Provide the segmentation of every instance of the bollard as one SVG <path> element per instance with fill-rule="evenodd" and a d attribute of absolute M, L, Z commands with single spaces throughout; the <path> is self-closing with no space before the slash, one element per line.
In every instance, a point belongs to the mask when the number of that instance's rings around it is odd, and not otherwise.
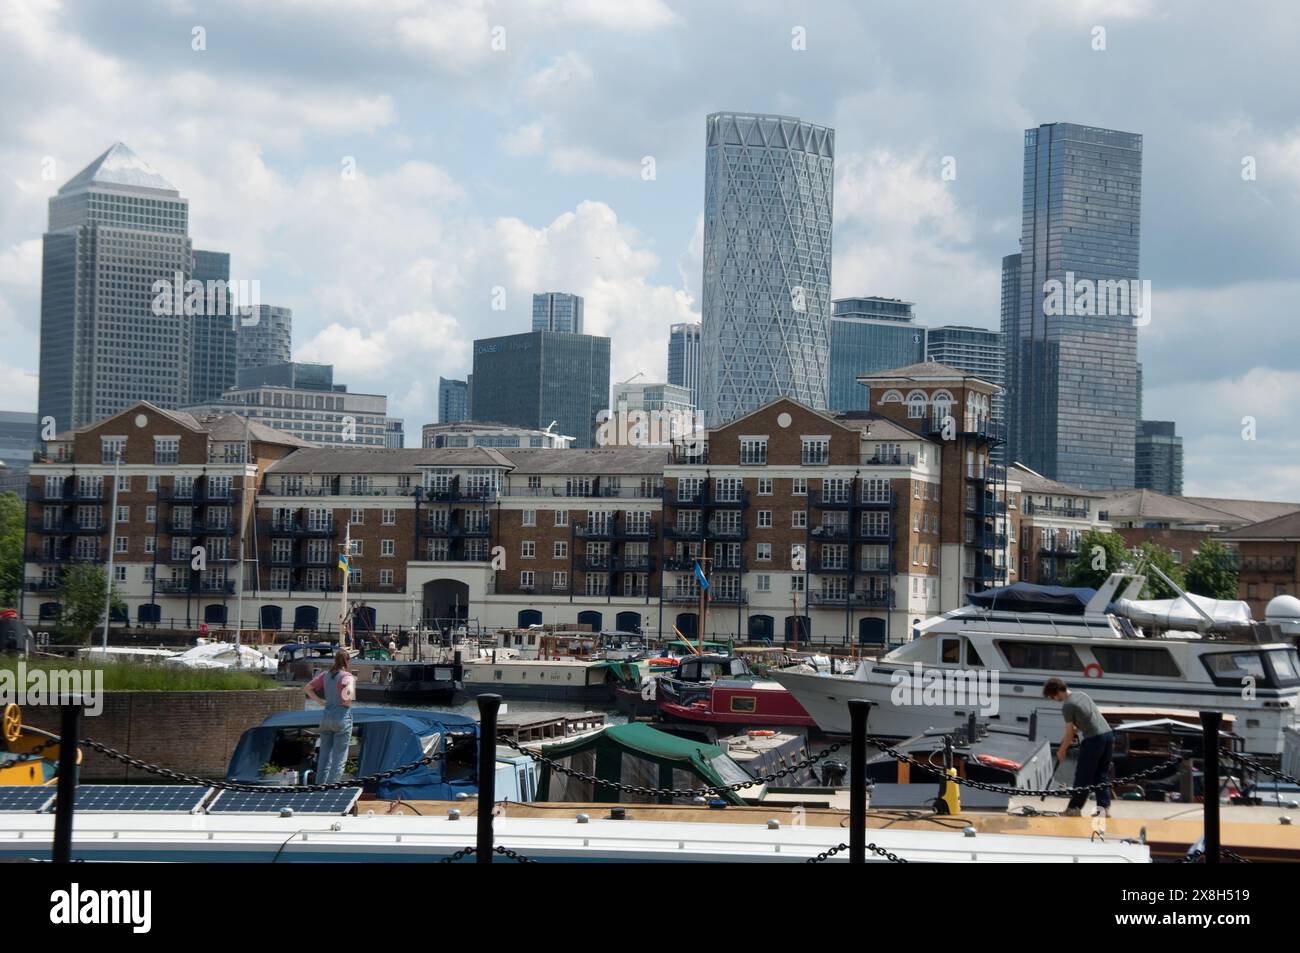
<path fill-rule="evenodd" d="M 66 700 L 61 706 L 61 730 L 58 769 L 56 810 L 52 860 L 56 863 L 71 863 L 72 833 L 77 780 L 77 759 L 81 698 Z"/>
<path fill-rule="evenodd" d="M 867 720 L 872 703 L 862 699 L 853 699 L 848 702 L 851 725 L 850 804 L 850 863 L 865 863 L 866 781 L 866 746 Z"/>
<path fill-rule="evenodd" d="M 480 716 L 480 730 L 478 764 L 478 796 L 476 862 L 480 864 L 492 863 L 493 858 L 493 817 L 495 802 L 495 758 L 498 710 L 502 699 L 499 694 L 484 694 L 477 697 Z"/>
<path fill-rule="evenodd" d="M 1220 864 L 1219 746 L 1219 735 L 1222 713 L 1213 711 L 1200 711 L 1203 733 L 1203 773 L 1204 859 L 1207 864 Z"/>

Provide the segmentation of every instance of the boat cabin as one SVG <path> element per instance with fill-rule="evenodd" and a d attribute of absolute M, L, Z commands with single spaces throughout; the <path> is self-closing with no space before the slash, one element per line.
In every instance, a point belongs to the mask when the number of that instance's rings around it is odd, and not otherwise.
<path fill-rule="evenodd" d="M 744 678 L 751 675 L 750 669 L 744 659 L 731 656 L 705 655 L 686 658 L 679 663 L 675 676 L 678 681 L 697 682 L 713 681 L 720 678 Z"/>

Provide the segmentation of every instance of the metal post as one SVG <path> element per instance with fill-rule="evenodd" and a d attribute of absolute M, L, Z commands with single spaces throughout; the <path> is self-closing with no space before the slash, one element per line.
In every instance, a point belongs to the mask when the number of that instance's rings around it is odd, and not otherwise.
<path fill-rule="evenodd" d="M 867 720 L 872 703 L 861 699 L 853 699 L 848 702 L 851 725 L 850 796 L 850 863 L 865 863 L 866 781 L 866 746 Z"/>
<path fill-rule="evenodd" d="M 56 810 L 52 860 L 56 863 L 71 863 L 73 817 L 77 784 L 77 757 L 81 701 L 80 697 L 65 699 L 61 706 L 61 731 L 59 749 Z"/>
<path fill-rule="evenodd" d="M 502 697 L 496 693 L 476 696 L 480 714 L 478 769 L 478 796 L 476 862 L 480 864 L 491 863 L 493 858 L 493 814 L 495 803 L 495 760 L 497 725 L 497 716 Z"/>
<path fill-rule="evenodd" d="M 1216 864 L 1220 863 L 1219 746 L 1219 736 L 1222 714 L 1216 711 L 1201 711 L 1200 715 L 1203 731 L 1203 802 L 1205 864 Z"/>

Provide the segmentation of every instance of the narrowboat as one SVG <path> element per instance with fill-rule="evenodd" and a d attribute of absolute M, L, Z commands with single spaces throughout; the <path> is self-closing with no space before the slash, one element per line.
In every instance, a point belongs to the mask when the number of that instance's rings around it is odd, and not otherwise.
<path fill-rule="evenodd" d="M 707 655 L 685 659 L 680 663 L 675 677 L 660 677 L 652 684 L 659 717 L 663 720 L 750 727 L 815 727 L 815 723 L 791 693 L 775 681 L 759 679 L 740 657 Z"/>

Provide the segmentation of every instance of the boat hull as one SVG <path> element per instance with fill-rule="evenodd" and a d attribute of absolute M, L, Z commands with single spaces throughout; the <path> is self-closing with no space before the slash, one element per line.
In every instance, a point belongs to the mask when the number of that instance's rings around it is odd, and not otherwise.
<path fill-rule="evenodd" d="M 815 727 L 816 723 L 791 692 L 776 683 L 721 680 L 710 685 L 690 686 L 683 683 L 660 679 L 656 700 L 660 717 L 666 720 L 743 727 Z"/>

